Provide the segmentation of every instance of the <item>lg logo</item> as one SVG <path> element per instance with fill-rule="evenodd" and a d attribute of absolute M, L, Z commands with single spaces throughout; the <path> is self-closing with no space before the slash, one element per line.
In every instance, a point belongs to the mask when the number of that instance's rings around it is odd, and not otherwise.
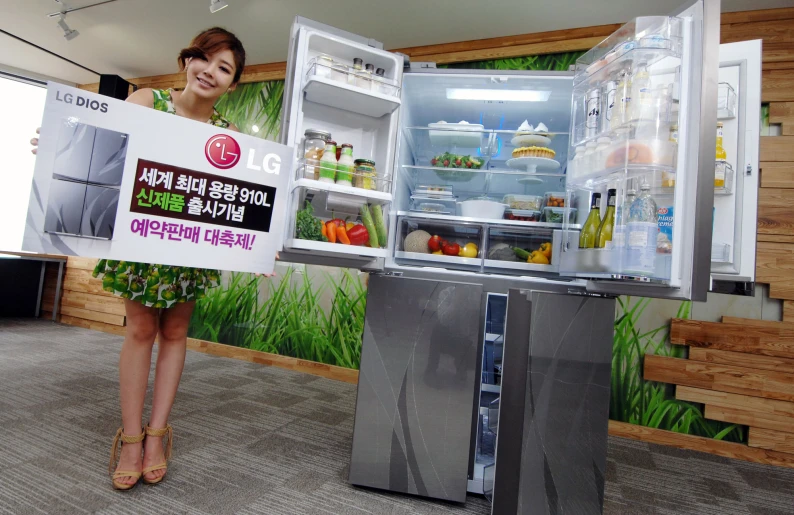
<path fill-rule="evenodd" d="M 209 139 L 205 147 L 205 156 L 212 165 L 220 169 L 228 169 L 233 167 L 240 161 L 241 149 L 237 141 L 227 135 L 216 135 Z M 279 174 L 281 165 L 281 159 L 279 155 L 275 154 L 266 154 L 261 161 L 261 165 L 257 163 L 256 150 L 251 148 L 248 153 L 248 157 L 246 167 L 251 170 L 258 171 L 264 171 L 271 174 Z"/>
<path fill-rule="evenodd" d="M 205 156 L 210 163 L 217 168 L 226 170 L 233 167 L 240 161 L 240 147 L 236 140 L 227 135 L 216 135 L 209 139 L 205 147 Z"/>

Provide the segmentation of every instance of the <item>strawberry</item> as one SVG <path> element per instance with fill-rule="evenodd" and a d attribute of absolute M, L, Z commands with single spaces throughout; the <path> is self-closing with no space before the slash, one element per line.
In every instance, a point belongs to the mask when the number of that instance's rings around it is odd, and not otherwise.
<path fill-rule="evenodd" d="M 433 158 L 431 161 L 431 163 L 434 167 L 438 161 L 436 158 Z"/>
<path fill-rule="evenodd" d="M 450 162 L 448 159 L 443 161 L 443 165 L 446 167 L 448 167 L 450 163 Z"/>

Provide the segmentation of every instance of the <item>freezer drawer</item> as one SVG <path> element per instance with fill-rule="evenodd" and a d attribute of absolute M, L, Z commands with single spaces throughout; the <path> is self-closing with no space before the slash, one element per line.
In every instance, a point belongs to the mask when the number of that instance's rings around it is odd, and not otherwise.
<path fill-rule="evenodd" d="M 370 278 L 359 381 L 349 479 L 352 484 L 459 502 L 465 502 L 476 404 L 475 393 L 479 385 L 478 367 L 482 313 L 482 286 L 374 275 Z"/>

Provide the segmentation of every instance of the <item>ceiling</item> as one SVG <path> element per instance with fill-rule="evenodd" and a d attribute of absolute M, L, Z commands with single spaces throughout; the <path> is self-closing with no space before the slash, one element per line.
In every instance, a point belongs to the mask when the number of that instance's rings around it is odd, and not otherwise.
<path fill-rule="evenodd" d="M 685 0 L 559 0 L 540 2 L 529 0 L 289 0 L 227 0 L 231 6 L 213 15 L 209 11 L 209 0 L 121 0 L 68 14 L 66 23 L 81 34 L 72 41 L 65 41 L 55 19 L 45 16 L 61 8 L 54 0 L 0 0 L 0 28 L 98 72 L 117 74 L 127 78 L 173 73 L 177 72 L 176 55 L 198 31 L 214 25 L 220 25 L 236 33 L 247 49 L 249 65 L 286 60 L 289 27 L 294 15 L 300 15 L 382 41 L 387 49 L 471 40 L 622 22 L 637 16 L 665 14 L 674 11 Z M 96 75 L 0 33 L 0 68 L 15 68 L 73 83 L 90 83 L 99 80 Z M 722 0 L 722 11 L 734 11 L 794 6 L 794 0 Z M 66 0 L 68 6 L 73 8 L 95 3 L 99 0 Z"/>

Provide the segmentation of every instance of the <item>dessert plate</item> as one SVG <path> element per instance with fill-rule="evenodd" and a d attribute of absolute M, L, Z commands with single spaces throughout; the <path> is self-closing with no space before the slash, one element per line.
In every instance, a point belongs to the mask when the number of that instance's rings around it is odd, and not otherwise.
<path fill-rule="evenodd" d="M 529 173 L 535 173 L 540 170 L 549 171 L 558 170 L 561 166 L 559 162 L 552 159 L 540 157 L 519 157 L 510 159 L 505 163 L 512 168 L 525 170 Z"/>
<path fill-rule="evenodd" d="M 533 146 L 548 147 L 552 141 L 549 137 L 533 134 L 524 134 L 526 135 L 515 136 L 511 141 L 512 145 L 516 147 Z"/>

